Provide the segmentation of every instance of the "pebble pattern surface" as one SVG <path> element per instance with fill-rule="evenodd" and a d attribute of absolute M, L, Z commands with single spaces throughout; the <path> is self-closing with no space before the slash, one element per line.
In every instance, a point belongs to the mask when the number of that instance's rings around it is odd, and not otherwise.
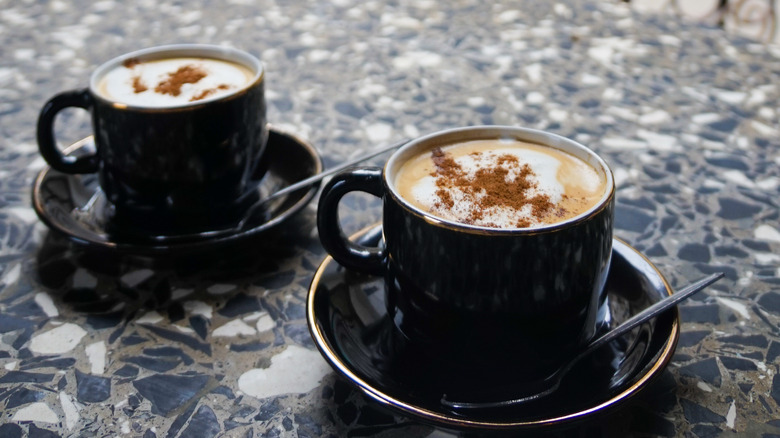
<path fill-rule="evenodd" d="M 45 163 L 36 150 L 35 125 L 39 109 L 54 93 L 86 86 L 91 70 L 107 59 L 141 48 L 179 42 L 219 44 L 243 49 L 263 59 L 267 70 L 268 121 L 313 142 L 329 168 L 383 144 L 447 128 L 479 124 L 508 124 L 548 130 L 584 143 L 603 155 L 614 171 L 617 187 L 616 234 L 650 258 L 674 287 L 681 287 L 707 273 L 723 270 L 727 277 L 681 306 L 682 336 L 672 363 L 657 382 L 626 407 L 597 424 L 582 425 L 584 435 L 709 436 L 734 432 L 744 436 L 780 436 L 780 48 L 727 34 L 721 29 L 661 15 L 643 15 L 621 2 L 602 0 L 559 2 L 453 0 L 449 2 L 421 0 L 307 2 L 262 0 L 191 1 L 0 1 L 0 437 L 82 436 L 197 437 L 228 436 L 331 436 L 440 437 L 448 434 L 388 413 L 338 378 L 314 349 L 305 321 L 305 298 L 314 271 L 325 256 L 314 228 L 315 203 L 271 235 L 235 249 L 187 257 L 146 258 L 90 251 L 48 231 L 30 207 L 32 180 Z M 346 197 L 342 219 L 347 234 L 377 221 L 380 203 L 369 196 Z M 88 114 L 70 109 L 58 116 L 57 133 L 64 146 L 91 133 Z"/>

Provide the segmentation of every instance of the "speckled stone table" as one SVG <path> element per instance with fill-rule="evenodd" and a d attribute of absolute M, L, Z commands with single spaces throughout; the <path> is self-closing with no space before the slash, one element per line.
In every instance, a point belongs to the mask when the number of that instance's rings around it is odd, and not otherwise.
<path fill-rule="evenodd" d="M 573 436 L 780 436 L 780 113 L 780 49 L 727 35 L 724 30 L 631 11 L 624 3 L 608 1 L 543 2 L 458 0 L 445 3 L 425 0 L 301 2 L 297 1 L 26 1 L 0 0 L 0 436 L 136 436 L 140 437 L 283 436 L 443 436 L 448 433 L 384 410 L 334 373 L 315 348 L 305 319 L 305 302 L 314 271 L 325 257 L 314 226 L 316 201 L 270 234 L 235 247 L 192 254 L 147 257 L 92 250 L 47 229 L 30 206 L 32 181 L 45 164 L 36 151 L 35 126 L 39 108 L 56 92 L 86 86 L 92 68 L 124 52 L 167 43 L 196 42 L 233 46 L 254 53 L 266 63 L 270 122 L 313 143 L 329 168 L 382 144 L 450 127 L 480 124 L 519 125 L 547 130 L 576 139 L 601 153 L 613 167 L 617 182 L 616 235 L 644 253 L 676 288 L 712 271 L 724 271 L 727 277 L 681 306 L 681 338 L 672 361 L 659 378 L 626 404 L 597 422 L 578 425 Z M 379 204 L 373 198 L 349 195 L 341 216 L 349 233 L 379 220 Z M 65 146 L 90 134 L 89 117 L 81 110 L 62 113 L 56 129 Z"/>

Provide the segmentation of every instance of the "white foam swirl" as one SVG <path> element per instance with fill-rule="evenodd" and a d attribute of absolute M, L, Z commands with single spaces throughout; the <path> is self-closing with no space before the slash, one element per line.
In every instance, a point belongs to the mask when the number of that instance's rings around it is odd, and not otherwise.
<path fill-rule="evenodd" d="M 153 107 L 171 107 L 187 104 L 194 100 L 214 99 L 235 92 L 244 87 L 251 81 L 253 74 L 247 69 L 234 63 L 212 59 L 196 58 L 174 58 L 140 63 L 129 67 L 121 65 L 109 71 L 102 79 L 98 87 L 100 94 L 109 99 L 132 106 Z M 195 83 L 182 84 L 179 95 L 168 94 L 155 91 L 157 85 L 169 79 L 170 75 L 183 67 L 193 66 L 207 75 Z M 140 92 L 134 87 L 134 83 L 141 84 L 148 89 Z M 197 99 L 205 93 L 209 93 L 204 99 Z"/>

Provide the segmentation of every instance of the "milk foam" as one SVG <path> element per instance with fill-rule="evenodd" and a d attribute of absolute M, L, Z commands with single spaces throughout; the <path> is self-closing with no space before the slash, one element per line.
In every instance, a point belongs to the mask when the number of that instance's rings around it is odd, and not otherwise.
<path fill-rule="evenodd" d="M 465 173 L 468 179 L 473 179 L 478 170 L 488 168 L 506 167 L 499 164 L 498 157 L 504 154 L 514 156 L 522 163 L 530 166 L 534 174 L 527 179 L 535 183 L 536 187 L 530 189 L 527 196 L 531 197 L 537 195 L 548 196 L 553 205 L 559 203 L 564 190 L 563 185 L 557 180 L 556 175 L 561 163 L 552 157 L 540 153 L 529 151 L 521 153 L 517 150 L 502 148 L 476 155 L 465 155 L 453 158 Z M 430 210 L 440 214 L 444 214 L 455 220 L 462 220 L 466 218 L 471 210 L 476 207 L 476 201 L 483 198 L 484 194 L 474 199 L 455 186 L 447 189 L 455 205 L 446 209 L 436 206 L 441 202 L 434 176 L 427 176 L 412 187 L 411 193 L 415 200 Z M 531 213 L 531 205 L 526 205 L 519 211 L 513 208 L 498 206 L 482 209 L 484 215 L 479 222 L 492 223 L 501 228 L 511 227 L 521 217 L 530 221 L 535 221 Z M 505 179 L 508 183 L 518 177 L 516 166 L 511 166 Z"/>
<path fill-rule="evenodd" d="M 98 86 L 100 94 L 109 99 L 132 106 L 151 107 L 172 107 L 215 99 L 236 92 L 250 83 L 254 75 L 249 69 L 231 62 L 205 58 L 171 58 L 134 64 L 121 65 L 109 71 L 101 80 Z M 157 85 L 169 79 L 171 75 L 181 68 L 190 66 L 204 72 L 205 76 L 196 82 L 182 84 L 178 96 L 155 91 Z M 139 84 L 147 89 L 140 92 L 135 88 Z"/>
<path fill-rule="evenodd" d="M 517 228 L 520 221 L 527 222 L 531 228 L 563 220 L 585 210 L 603 195 L 604 181 L 598 172 L 588 164 L 566 153 L 541 146 L 512 141 L 482 141 L 463 143 L 442 148 L 443 152 L 449 155 L 459 167 L 466 179 L 472 180 L 480 169 L 505 168 L 508 172 L 504 180 L 509 183 L 518 176 L 518 170 L 528 164 L 532 173 L 525 178 L 533 185 L 525 193 L 524 197 L 530 199 L 537 195 L 546 197 L 555 207 L 555 217 L 540 219 L 533 211 L 531 202 L 518 209 L 507 205 L 479 206 L 480 201 L 486 196 L 484 191 L 477 193 L 475 197 L 456 185 L 445 187 L 437 185 L 436 168 L 428 152 L 416 157 L 404 164 L 399 172 L 395 183 L 402 195 L 420 208 L 448 220 L 482 226 L 498 228 Z M 445 203 L 440 195 L 444 191 L 453 204 Z M 506 156 L 515 157 L 517 162 L 506 163 Z M 479 209 L 480 217 L 475 220 L 472 213 Z M 571 210 L 573 206 L 577 211 L 560 214 L 564 209 Z"/>

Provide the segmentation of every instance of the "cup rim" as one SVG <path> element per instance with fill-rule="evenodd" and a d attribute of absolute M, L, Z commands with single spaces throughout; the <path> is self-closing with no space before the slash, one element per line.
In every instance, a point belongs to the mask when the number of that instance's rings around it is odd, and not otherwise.
<path fill-rule="evenodd" d="M 230 99 L 243 93 L 264 80 L 265 72 L 263 63 L 256 57 L 245 51 L 230 47 L 205 44 L 171 44 L 146 48 L 122 54 L 103 63 L 94 70 L 90 77 L 89 88 L 95 98 L 114 106 L 129 109 L 165 112 L 173 110 L 187 109 Z M 102 95 L 98 90 L 98 85 L 103 76 L 116 66 L 128 60 L 136 58 L 145 60 L 165 58 L 170 56 L 193 57 L 204 57 L 233 62 L 248 67 L 255 73 L 251 81 L 243 87 L 229 94 L 213 98 L 207 98 L 199 101 L 160 107 L 128 104 Z"/>
<path fill-rule="evenodd" d="M 530 128 L 506 125 L 477 125 L 437 131 L 412 140 L 401 147 L 392 154 L 383 167 L 383 181 L 387 192 L 401 206 L 432 225 L 479 234 L 502 235 L 513 234 L 536 234 L 559 230 L 581 222 L 594 216 L 607 207 L 614 198 L 616 188 L 612 171 L 604 159 L 592 149 L 574 140 L 546 131 Z M 497 228 L 467 224 L 443 218 L 416 207 L 400 195 L 391 179 L 405 159 L 412 155 L 419 153 L 418 148 L 432 147 L 431 143 L 445 145 L 466 141 L 499 138 L 510 138 L 551 147 L 570 153 L 585 161 L 592 166 L 602 171 L 605 178 L 605 191 L 601 198 L 589 209 L 571 218 L 551 224 L 524 228 Z M 465 140 L 459 137 L 466 135 Z"/>

